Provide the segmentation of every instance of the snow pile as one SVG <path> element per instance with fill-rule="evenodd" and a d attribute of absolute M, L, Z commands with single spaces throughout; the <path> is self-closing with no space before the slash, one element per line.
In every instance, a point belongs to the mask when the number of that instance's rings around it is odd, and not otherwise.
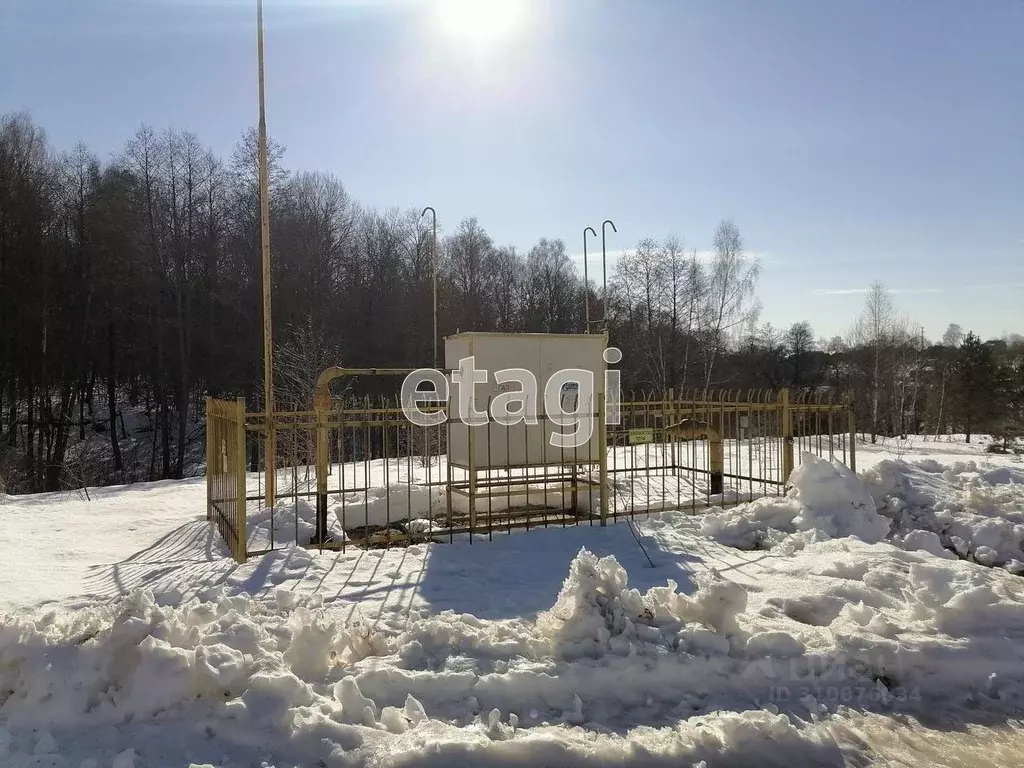
<path fill-rule="evenodd" d="M 874 500 L 869 490 L 857 476 L 837 460 L 832 462 L 804 452 L 800 465 L 793 472 L 790 479 L 791 488 L 785 497 L 759 499 L 726 512 L 714 511 L 703 518 L 702 533 L 727 545 L 745 549 L 769 549 L 785 541 L 790 548 L 797 549 L 809 542 L 852 536 L 869 543 L 883 541 L 889 530 L 889 521 L 877 513 Z M 799 535 L 788 540 L 794 533 Z"/>
<path fill-rule="evenodd" d="M 439 487 L 403 483 L 369 488 L 366 492 L 346 493 L 343 503 L 337 502 L 329 509 L 346 530 L 363 526 L 381 526 L 418 519 L 426 519 L 438 516 L 446 511 L 445 492 Z"/>
<path fill-rule="evenodd" d="M 747 596 L 742 587 L 719 578 L 716 573 L 692 598 L 678 592 L 678 584 L 669 578 L 665 587 L 653 587 L 644 594 L 628 586 L 628 574 L 612 555 L 600 558 L 583 548 L 570 564 L 570 570 L 553 607 L 537 618 L 539 635 L 552 641 L 553 653 L 562 658 L 601 657 L 607 654 L 629 656 L 661 649 L 676 649 L 680 644 L 680 633 L 687 622 L 701 623 L 726 642 L 714 644 L 724 652 L 728 649 L 728 638 L 742 634 L 735 618 L 746 609 Z M 707 630 L 701 629 L 699 635 L 709 635 Z M 684 631 L 684 639 L 694 633 Z"/>
<path fill-rule="evenodd" d="M 314 556 L 299 548 L 279 555 L 297 560 L 288 587 L 271 588 L 262 599 L 214 588 L 176 606 L 161 606 L 150 592 L 136 592 L 112 606 L 45 615 L 34 621 L 0 614 L 0 742 L 3 764 L 79 766 L 86 758 L 104 766 L 131 759 L 138 768 L 195 763 L 270 764 L 378 765 L 648 764 L 844 764 L 833 743 L 807 719 L 835 712 L 841 703 L 885 710 L 944 704 L 1019 711 L 1024 699 L 1024 602 L 1015 575 L 847 538 L 825 540 L 785 557 L 766 558 L 771 571 L 734 569 L 747 588 L 709 569 L 693 575 L 691 595 L 672 580 L 645 590 L 630 587 L 630 575 L 615 557 L 579 550 L 551 607 L 532 621 L 521 617 L 492 621 L 453 611 L 411 611 L 409 622 L 364 621 L 353 603 L 324 605 L 319 598 L 292 591 Z M 680 534 L 688 516 L 667 514 L 650 523 L 653 538 Z M 698 538 L 679 538 L 679 550 L 722 553 L 727 549 Z M 253 563 L 257 571 L 274 570 L 273 554 Z M 457 557 L 459 547 L 431 547 L 442 557 Z"/>
<path fill-rule="evenodd" d="M 940 557 L 970 559 L 982 565 L 1003 567 L 1015 573 L 1024 573 L 1024 470 L 1008 467 L 983 467 L 974 462 L 959 462 L 947 467 L 929 459 L 911 462 L 887 460 L 864 472 L 864 479 L 874 496 L 879 512 L 893 522 L 892 540 L 907 549 L 928 551 Z"/>
<path fill-rule="evenodd" d="M 909 551 L 923 551 L 941 559 L 969 559 L 986 566 L 1001 566 L 1015 573 L 1024 573 L 1024 471 L 1011 467 L 984 467 L 973 461 L 945 466 L 933 460 L 906 461 L 882 460 L 859 478 L 842 465 L 806 454 L 791 476 L 792 487 L 784 498 L 764 498 L 732 509 L 707 515 L 702 522 L 702 532 L 726 545 L 744 549 L 777 549 L 782 553 L 793 553 L 807 544 L 851 536 L 869 544 L 887 540 Z"/>
<path fill-rule="evenodd" d="M 701 705 L 688 691 L 707 674 L 728 680 L 720 662 L 697 662 L 674 638 L 693 628 L 722 638 L 721 659 L 747 601 L 743 589 L 715 578 L 693 598 L 679 594 L 672 582 L 641 595 L 628 587 L 628 576 L 616 561 L 583 551 L 574 561 L 556 605 L 537 622 L 483 622 L 470 615 L 441 614 L 416 622 L 396 637 L 376 632 L 357 618 L 343 624 L 323 609 L 317 597 L 302 599 L 282 588 L 263 601 L 214 589 L 177 607 L 160 606 L 149 591 L 135 592 L 115 606 L 50 615 L 33 622 L 0 613 L 0 746 L 5 764 L 147 766 L 223 762 L 261 764 L 274 754 L 289 764 L 500 765 L 532 763 L 586 766 L 597 757 L 619 764 L 648 764 L 650 759 L 697 762 L 726 752 L 740 760 L 799 760 L 839 765 L 834 745 L 784 714 L 758 711 L 693 716 Z M 663 706 L 680 707 L 672 725 L 621 730 L 565 728 L 590 722 L 637 722 L 625 711 L 649 711 Z M 584 660 L 550 655 L 553 631 L 562 648 L 586 649 L 594 655 Z M 689 621 L 703 622 L 713 629 L 688 626 Z M 613 647 L 616 637 L 634 646 Z"/>
<path fill-rule="evenodd" d="M 301 608 L 291 618 L 284 609 L 295 601 L 289 590 L 280 590 L 271 601 L 256 602 L 246 596 L 229 597 L 216 593 L 212 602 L 192 601 L 179 608 L 160 607 L 149 590 L 136 592 L 111 609 L 90 609 L 61 621 L 51 615 L 37 622 L 17 621 L 6 615 L 0 627 L 0 687 L 5 693 L 0 711 L 12 726 L 43 715 L 52 724 L 64 726 L 84 719 L 96 724 L 151 718 L 197 700 L 212 703 L 241 696 L 251 687 L 255 673 L 292 675 L 296 672 L 324 674 L 334 659 L 348 651 L 345 639 L 331 625 L 324 626 Z"/>
<path fill-rule="evenodd" d="M 387 643 L 357 620 L 343 627 L 323 613 L 316 597 L 298 600 L 290 590 L 282 589 L 261 602 L 244 595 L 228 596 L 218 589 L 176 608 L 159 606 L 150 591 L 135 592 L 116 606 L 46 617 L 35 623 L 0 614 L 0 720 L 8 735 L 7 751 L 34 750 L 58 751 L 58 746 L 34 734 L 43 722 L 51 729 L 92 731 L 102 726 L 171 721 L 209 722 L 207 739 L 222 729 L 227 733 L 249 731 L 251 739 L 293 736 L 305 760 L 313 760 L 319 750 L 318 731 L 325 736 L 333 723 L 338 743 L 353 742 L 340 723 L 365 722 L 361 699 L 348 683 L 330 684 L 332 672 L 385 648 Z M 125 766 L 133 756 L 118 755 Z M 370 707 L 376 729 L 376 710 Z M 110 765 L 110 754 L 100 760 Z"/>
<path fill-rule="evenodd" d="M 446 509 L 444 493 L 440 488 L 421 485 L 393 484 L 389 486 L 372 487 L 364 492 L 345 494 L 344 501 L 338 501 L 329 507 L 327 521 L 329 533 L 338 542 L 345 536 L 345 531 L 366 526 L 383 527 L 399 523 L 408 524 L 410 529 L 425 531 L 431 527 L 427 518 L 441 515 Z M 316 532 L 316 513 L 314 505 L 304 499 L 286 499 L 278 502 L 271 515 L 269 508 L 248 517 L 249 549 L 265 549 L 285 543 L 309 544 Z"/>
<path fill-rule="evenodd" d="M 804 695 L 810 695 L 805 707 L 813 714 L 835 711 L 840 704 L 887 711 L 922 712 L 980 707 L 1006 716 L 1024 704 L 1024 594 L 1019 589 L 1019 578 L 1000 570 L 979 568 L 970 562 L 937 559 L 926 552 L 908 552 L 886 543 L 866 544 L 853 538 L 826 540 L 807 546 L 790 556 L 764 558 L 772 566 L 755 583 L 764 582 L 764 597 L 751 585 L 751 609 L 739 618 L 750 634 L 745 651 L 751 662 L 736 668 L 751 693 L 766 685 L 785 690 L 790 706 L 803 705 Z"/>
<path fill-rule="evenodd" d="M 508 486 L 498 485 L 492 488 L 490 493 L 486 494 L 485 489 L 480 489 L 482 495 L 476 502 L 477 510 L 492 513 L 501 512 L 511 509 L 527 507 L 558 509 L 574 509 L 585 512 L 596 510 L 600 508 L 600 496 L 596 473 L 590 478 L 595 485 L 578 488 L 574 494 L 569 483 L 556 482 L 512 483 Z M 462 514 L 469 514 L 469 498 L 460 494 L 455 494 L 452 498 L 453 510 Z M 609 488 L 614 487 L 609 479 Z"/>
<path fill-rule="evenodd" d="M 454 765 L 815 765 L 874 764 L 850 712 L 888 724 L 926 716 L 953 739 L 973 728 L 992 736 L 1024 708 L 1024 591 L 1013 569 L 1024 515 L 1024 473 L 1011 457 L 999 467 L 939 456 L 938 462 L 883 462 L 860 481 L 843 467 L 805 457 L 786 497 L 762 500 L 703 520 L 677 511 L 650 515 L 636 525 L 655 567 L 648 568 L 627 526 L 553 528 L 476 544 L 422 544 L 400 550 L 316 554 L 294 546 L 237 565 L 220 556 L 215 528 L 182 512 L 202 508 L 202 483 L 167 483 L 95 493 L 92 504 L 15 498 L 3 512 L 18 554 L 1 574 L 0 599 L 16 594 L 10 615 L 0 612 L 0 764 L 14 768 L 158 768 L 183 765 L 449 766 Z M 443 496 L 425 486 L 393 492 L 383 470 L 369 478 L 378 489 L 341 498 L 332 495 L 331 530 L 409 518 L 445 509 Z M 313 532 L 313 504 L 287 500 L 270 514 L 249 518 L 256 535 L 282 542 Z M 771 553 L 748 553 L 706 538 L 702 530 L 730 544 L 774 548 Z M 977 567 L 986 559 L 1007 569 Z"/>
<path fill-rule="evenodd" d="M 311 539 L 315 531 L 316 519 L 315 508 L 305 499 L 291 500 L 280 500 L 275 506 L 272 514 L 270 508 L 265 508 L 247 518 L 247 533 L 250 549 L 266 549 L 271 547 L 271 540 L 276 547 L 285 542 L 307 544 Z"/>

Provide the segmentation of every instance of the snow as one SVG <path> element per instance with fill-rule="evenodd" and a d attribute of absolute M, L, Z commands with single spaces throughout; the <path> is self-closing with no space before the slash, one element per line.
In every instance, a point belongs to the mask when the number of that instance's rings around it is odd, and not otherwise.
<path fill-rule="evenodd" d="M 802 456 L 787 494 L 700 516 L 660 512 L 634 523 L 653 568 L 626 526 L 552 528 L 454 543 L 318 554 L 293 546 L 236 565 L 206 521 L 201 480 L 89 490 L 92 501 L 66 496 L 10 497 L 0 509 L 7 556 L 0 561 L 0 763 L 13 766 L 344 765 L 710 765 L 979 764 L 1017 763 L 1024 741 L 1016 722 L 1024 702 L 1024 589 L 1020 530 L 1024 522 L 1024 466 L 1017 457 L 989 457 L 973 446 L 924 443 L 898 458 L 881 446 L 858 452 L 863 475 L 809 453 Z M 383 482 L 344 503 L 358 525 L 378 514 L 424 519 L 437 507 L 436 489 L 397 494 Z M 310 505 L 301 503 L 274 510 L 275 539 L 285 542 L 312 519 Z M 255 535 L 270 538 L 269 513 Z M 341 529 L 340 502 L 331 523 Z"/>
<path fill-rule="evenodd" d="M 893 539 L 909 549 L 924 549 L 942 557 L 948 554 L 974 560 L 982 565 L 1003 567 L 1016 572 L 1024 570 L 1024 466 L 985 466 L 976 461 L 958 461 L 948 465 L 927 459 L 907 461 L 882 460 L 865 473 L 864 480 L 874 498 L 878 511 L 892 521 Z"/>
<path fill-rule="evenodd" d="M 850 536 L 869 543 L 881 541 L 889 531 L 889 522 L 877 512 L 874 500 L 862 481 L 847 468 L 836 460 L 830 461 L 805 452 L 790 479 L 791 488 L 785 497 L 759 499 L 731 510 L 707 515 L 701 528 L 706 535 L 726 544 L 747 549 L 769 548 L 786 539 L 786 534 L 801 533 L 800 543 Z"/>
<path fill-rule="evenodd" d="M 345 504 L 337 503 L 330 510 L 345 529 L 357 526 L 377 525 L 382 526 L 389 522 L 431 518 L 446 512 L 446 500 L 443 488 L 412 484 L 393 484 L 383 488 L 370 488 L 366 494 L 354 493 L 346 494 Z"/>
<path fill-rule="evenodd" d="M 943 559 L 968 558 L 982 565 L 1004 567 L 1014 572 L 1024 572 L 1024 469 L 1010 466 L 983 467 L 976 461 L 958 461 L 949 466 L 930 459 L 911 461 L 882 459 L 859 477 L 840 463 L 805 453 L 790 479 L 790 489 L 784 498 L 763 498 L 733 509 L 705 516 L 701 531 L 722 543 L 745 549 L 769 549 L 782 545 L 787 553 L 810 543 L 851 536 L 868 544 L 888 540 L 910 551 L 923 551 Z"/>

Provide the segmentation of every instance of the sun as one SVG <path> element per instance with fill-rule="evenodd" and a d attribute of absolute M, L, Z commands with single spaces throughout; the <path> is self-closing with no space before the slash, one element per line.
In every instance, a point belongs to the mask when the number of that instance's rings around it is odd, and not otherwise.
<path fill-rule="evenodd" d="M 497 44 L 510 38 L 522 25 L 524 17 L 524 0 L 435 0 L 435 9 L 438 23 L 442 31 L 451 38 L 472 44 L 476 46 Z"/>

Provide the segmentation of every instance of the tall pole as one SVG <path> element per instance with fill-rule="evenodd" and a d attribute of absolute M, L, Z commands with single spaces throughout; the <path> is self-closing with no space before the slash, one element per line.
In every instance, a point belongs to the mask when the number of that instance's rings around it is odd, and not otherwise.
<path fill-rule="evenodd" d="M 438 368 L 438 321 L 437 298 L 438 261 L 437 242 L 436 211 L 432 206 L 426 206 L 421 213 L 421 219 L 429 210 L 432 215 L 432 294 L 433 316 L 433 342 L 432 353 L 433 367 Z"/>
<path fill-rule="evenodd" d="M 273 360 L 271 309 L 271 281 L 267 139 L 265 108 L 264 49 L 263 20 L 263 0 L 257 0 L 257 27 L 259 102 L 259 175 L 261 230 L 264 361 L 264 395 L 266 434 L 265 456 L 266 478 L 266 506 L 271 509 L 275 504 L 276 487 L 276 432 L 274 422 Z"/>
<path fill-rule="evenodd" d="M 589 295 L 588 262 L 587 239 L 587 233 L 590 232 L 596 237 L 596 232 L 593 228 L 588 226 L 583 230 L 583 263 L 584 267 L 585 315 L 586 323 L 585 332 L 589 334 L 591 322 L 590 318 Z"/>
<path fill-rule="evenodd" d="M 603 281 L 603 294 L 602 298 L 603 306 L 603 316 L 604 330 L 607 331 L 607 277 L 606 236 L 606 225 L 611 224 L 613 232 L 617 233 L 617 229 L 614 223 L 609 219 L 602 222 L 602 259 Z"/>

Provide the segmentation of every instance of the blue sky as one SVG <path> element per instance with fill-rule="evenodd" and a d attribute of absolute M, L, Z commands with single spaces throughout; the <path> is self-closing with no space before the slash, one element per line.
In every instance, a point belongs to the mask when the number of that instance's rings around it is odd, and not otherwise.
<path fill-rule="evenodd" d="M 717 220 L 732 216 L 751 250 L 763 254 L 762 318 L 780 326 L 807 318 L 820 336 L 844 332 L 863 303 L 862 289 L 878 278 L 891 288 L 899 307 L 937 337 L 950 321 L 988 336 L 1024 331 L 1024 5 L 1020 0 L 834 0 L 526 0 L 518 28 L 484 46 L 440 25 L 438 3 L 409 0 L 265 0 L 268 122 L 272 136 L 286 146 L 288 167 L 333 170 L 358 200 L 374 207 L 435 205 L 444 227 L 474 214 L 499 243 L 527 248 L 540 237 L 560 237 L 578 252 L 582 228 L 612 217 L 619 227 L 608 248 L 629 248 L 643 237 L 677 233 L 688 248 L 708 249 Z M 26 108 L 61 149 L 81 139 L 106 158 L 140 125 L 188 127 L 224 156 L 256 115 L 254 0 L 0 0 L 0 112 Z"/>

